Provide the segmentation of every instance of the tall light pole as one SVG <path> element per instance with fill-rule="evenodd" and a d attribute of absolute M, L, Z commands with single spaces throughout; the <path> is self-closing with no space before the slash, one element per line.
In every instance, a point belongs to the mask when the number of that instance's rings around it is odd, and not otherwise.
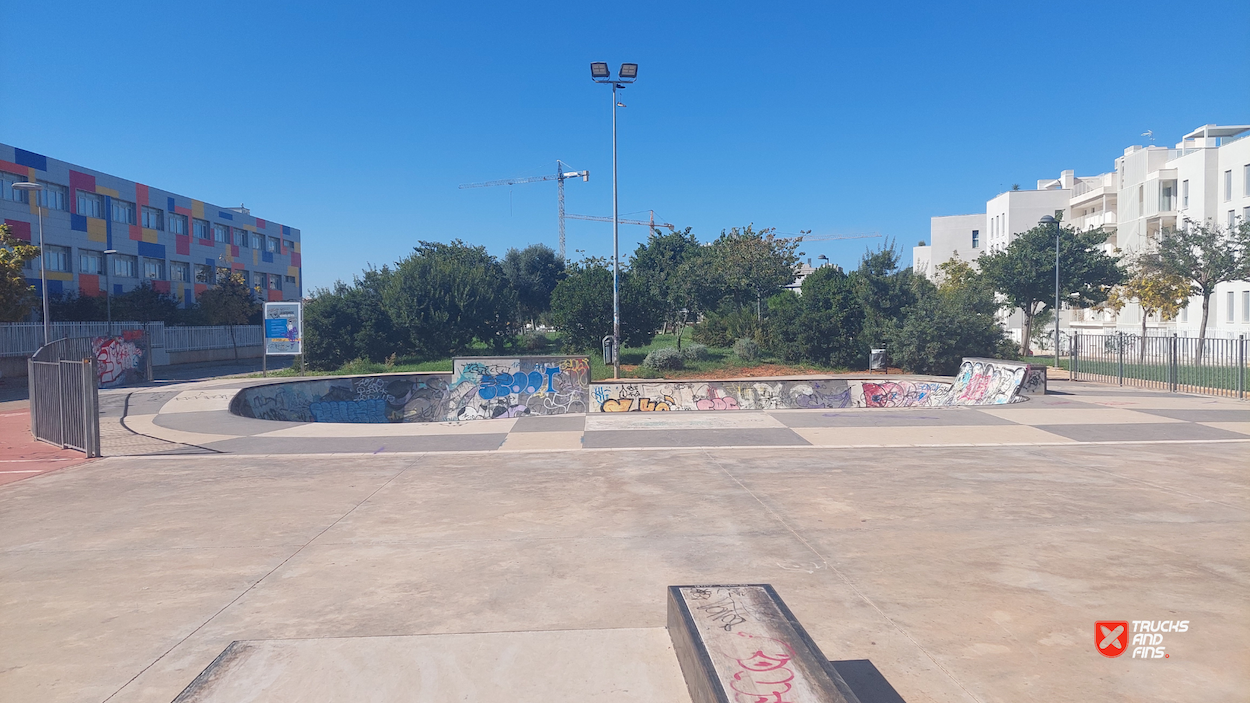
<path fill-rule="evenodd" d="M 13 189 L 26 191 L 29 197 L 35 197 L 38 213 L 40 260 L 40 270 L 42 299 L 44 342 L 45 347 L 50 341 L 49 297 L 46 273 L 46 252 L 44 246 L 44 241 L 42 223 L 42 206 L 38 202 L 38 191 L 42 190 L 43 186 L 36 182 L 22 182 L 11 185 Z"/>
<path fill-rule="evenodd" d="M 617 126 L 616 108 L 623 105 L 617 101 L 617 92 L 636 80 L 638 66 L 634 63 L 624 63 L 620 66 L 617 79 L 613 80 L 606 62 L 592 62 L 591 69 L 593 82 L 612 84 L 612 131 L 613 195 L 613 349 L 613 367 L 614 379 L 619 378 L 620 366 L 619 356 L 620 342 L 619 277 L 619 226 L 617 172 Z"/>
<path fill-rule="evenodd" d="M 1056 234 L 1055 263 L 1054 313 L 1055 318 L 1054 325 L 1054 345 L 1055 367 L 1059 369 L 1059 294 L 1060 236 L 1060 223 L 1056 218 L 1050 215 L 1046 215 L 1039 219 L 1039 224 L 1045 226 L 1054 225 Z"/>
<path fill-rule="evenodd" d="M 103 262 L 106 273 L 106 313 L 108 324 L 108 335 L 112 337 L 111 298 L 112 291 L 111 278 L 111 272 L 109 256 L 119 253 L 114 249 L 106 249 L 103 253 Z"/>

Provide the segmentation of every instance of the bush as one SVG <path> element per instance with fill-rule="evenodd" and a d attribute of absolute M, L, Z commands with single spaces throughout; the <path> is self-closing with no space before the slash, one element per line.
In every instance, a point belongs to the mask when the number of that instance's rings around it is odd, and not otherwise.
<path fill-rule="evenodd" d="M 689 361 L 699 361 L 706 360 L 710 357 L 707 345 L 696 343 L 692 343 L 685 346 L 681 351 L 683 359 Z"/>
<path fill-rule="evenodd" d="M 667 347 L 654 350 L 647 354 L 642 364 L 644 368 L 655 370 L 669 370 L 682 369 L 684 365 L 683 358 L 683 354 L 674 348 Z"/>
<path fill-rule="evenodd" d="M 753 305 L 736 309 L 730 303 L 717 312 L 710 312 L 705 315 L 703 321 L 693 326 L 691 336 L 694 341 L 713 347 L 730 347 L 736 339 L 747 337 L 759 340 L 762 334 L 762 328 Z"/>
<path fill-rule="evenodd" d="M 736 356 L 744 361 L 753 361 L 759 358 L 760 354 L 760 345 L 752 339 L 744 337 L 736 341 L 733 346 L 733 351 Z"/>
<path fill-rule="evenodd" d="M 612 272 L 599 262 L 570 265 L 567 277 L 557 285 L 551 296 L 551 321 L 561 334 L 562 347 L 566 352 L 579 353 L 600 349 L 602 337 L 612 333 L 613 325 L 612 296 Z M 663 320 L 663 305 L 639 278 L 623 273 L 620 284 L 621 340 L 623 347 L 642 347 L 650 343 Z"/>
<path fill-rule="evenodd" d="M 545 350 L 550 346 L 551 342 L 547 336 L 538 332 L 528 332 L 522 335 L 520 342 L 521 347 L 527 351 L 534 351 Z"/>
<path fill-rule="evenodd" d="M 841 368 L 863 368 L 868 352 L 862 338 L 864 311 L 858 300 L 851 278 L 834 267 L 826 266 L 809 275 L 802 284 L 802 296 L 796 296 L 788 292 L 779 293 L 768 300 L 769 315 L 766 340 L 768 350 L 775 356 L 790 363 L 802 361 Z"/>

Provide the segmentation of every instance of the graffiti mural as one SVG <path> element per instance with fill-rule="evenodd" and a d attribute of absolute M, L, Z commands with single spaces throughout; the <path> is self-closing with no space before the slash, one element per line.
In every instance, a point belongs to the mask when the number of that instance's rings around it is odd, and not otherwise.
<path fill-rule="evenodd" d="M 952 384 L 937 382 L 893 381 L 871 382 L 862 380 L 861 384 L 864 407 L 878 407 L 882 408 L 899 407 L 928 407 L 944 405 Z"/>
<path fill-rule="evenodd" d="M 784 380 L 704 381 L 682 382 L 678 381 L 629 383 L 595 383 L 592 389 L 592 412 L 626 412 L 738 410 L 842 408 L 852 406 L 851 386 L 844 379 Z"/>
<path fill-rule="evenodd" d="M 991 359 L 967 358 L 962 363 L 960 371 L 950 389 L 946 405 L 981 405 L 1002 404 L 1012 402 L 1016 399 L 1027 369 L 1027 364 Z"/>
<path fill-rule="evenodd" d="M 1026 371 L 1018 393 L 1021 395 L 1045 395 L 1047 390 L 1047 374 L 1046 367 L 1031 364 L 1026 367 Z"/>
<path fill-rule="evenodd" d="M 231 413 L 261 419 L 307 422 L 379 423 L 457 421 L 588 412 L 590 368 L 586 357 L 523 357 L 506 359 L 494 358 L 455 359 L 452 373 L 399 374 L 296 381 L 250 387 L 239 392 L 231 402 Z"/>
<path fill-rule="evenodd" d="M 147 381 L 144 332 L 140 330 L 125 330 L 120 336 L 98 337 L 92 339 L 92 350 L 97 361 L 99 388 L 109 388 Z"/>

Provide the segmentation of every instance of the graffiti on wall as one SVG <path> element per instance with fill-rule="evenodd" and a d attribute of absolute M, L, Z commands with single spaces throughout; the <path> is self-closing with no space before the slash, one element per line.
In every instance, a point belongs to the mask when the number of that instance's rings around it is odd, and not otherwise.
<path fill-rule="evenodd" d="M 125 330 L 120 336 L 98 337 L 92 339 L 92 349 L 97 362 L 99 388 L 110 388 L 146 381 L 146 360 L 144 356 L 144 332 L 140 330 Z"/>
<path fill-rule="evenodd" d="M 963 361 L 960 371 L 951 387 L 946 404 L 953 405 L 985 405 L 1009 403 L 1016 399 L 1028 365 L 989 359 L 968 359 Z"/>
<path fill-rule="evenodd" d="M 630 412 L 786 409 L 842 408 L 851 406 L 851 389 L 846 380 L 805 380 L 602 383 L 593 385 L 592 412 Z"/>
<path fill-rule="evenodd" d="M 1028 365 L 1018 393 L 1021 395 L 1045 395 L 1047 387 L 1047 375 L 1046 366 Z"/>
<path fill-rule="evenodd" d="M 365 423 L 454 421 L 587 412 L 589 393 L 590 366 L 586 357 L 525 357 L 508 359 L 455 359 L 453 373 L 401 374 L 287 382 L 242 389 L 232 402 L 230 412 L 252 418 L 305 422 L 336 422 Z"/>
<path fill-rule="evenodd" d="M 918 381 L 885 381 L 879 382 L 861 381 L 863 407 L 889 408 L 900 407 L 931 407 L 945 404 L 951 387 L 950 383 Z"/>

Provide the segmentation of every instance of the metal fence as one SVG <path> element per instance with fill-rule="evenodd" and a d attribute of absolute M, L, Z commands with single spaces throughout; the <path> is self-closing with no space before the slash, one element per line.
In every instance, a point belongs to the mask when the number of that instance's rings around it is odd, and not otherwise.
<path fill-rule="evenodd" d="M 28 381 L 30 404 L 31 432 L 36 439 L 58 446 L 82 451 L 89 457 L 100 457 L 99 407 L 97 383 L 97 362 L 92 351 L 91 338 L 60 339 L 42 347 L 28 360 Z"/>
<path fill-rule="evenodd" d="M 116 336 L 125 330 L 146 329 L 153 348 L 173 352 L 193 351 L 239 347 L 258 346 L 262 344 L 262 327 L 258 325 L 232 326 L 222 326 L 167 327 L 162 323 L 146 323 L 120 321 L 111 323 L 103 322 L 53 322 L 50 330 L 52 339 Z M 43 327 L 41 323 L 0 323 L 0 356 L 30 356 L 43 344 Z"/>
<path fill-rule="evenodd" d="M 1146 336 L 1119 333 L 1103 335 L 1074 334 L 1068 352 L 1071 376 L 1075 380 L 1089 380 L 1163 390 L 1220 395 L 1245 398 L 1247 377 L 1247 341 L 1244 335 L 1234 339 L 1205 339 L 1200 346 L 1198 338 L 1171 336 Z"/>

